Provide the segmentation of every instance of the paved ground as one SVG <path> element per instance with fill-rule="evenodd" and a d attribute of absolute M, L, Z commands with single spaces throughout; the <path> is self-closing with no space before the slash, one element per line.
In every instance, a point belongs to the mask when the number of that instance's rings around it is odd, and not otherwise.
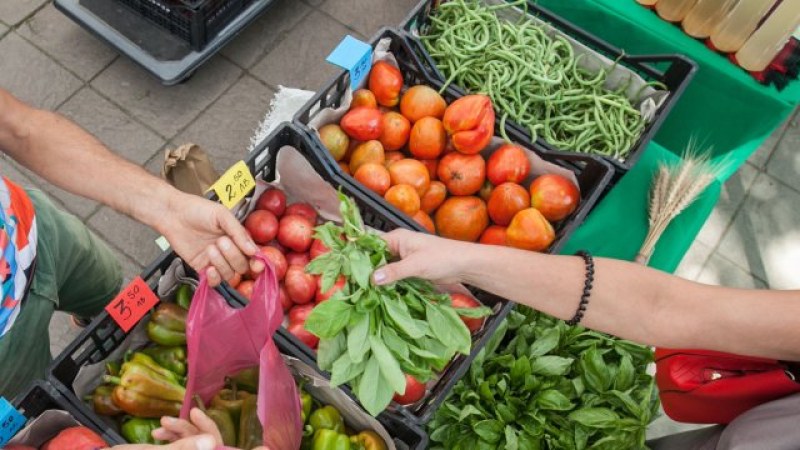
<path fill-rule="evenodd" d="M 167 88 L 72 23 L 44 0 L 0 0 L 0 85 L 33 105 L 59 111 L 92 132 L 116 152 L 158 174 L 164 149 L 192 140 L 209 151 L 219 171 L 243 157 L 249 139 L 278 85 L 316 89 L 335 71 L 323 62 L 325 56 L 346 33 L 363 38 L 371 35 L 384 24 L 397 24 L 417 0 L 277 0 L 273 8 L 184 84 Z M 789 120 L 726 185 L 723 198 L 677 272 L 684 277 L 710 283 L 741 287 L 799 288 L 796 267 L 800 266 L 800 196 L 800 157 L 795 150 L 800 142 L 800 117 Z M 59 205 L 77 215 L 113 247 L 130 279 L 158 254 L 154 232 L 103 206 L 58 190 L 3 156 L 0 172 L 25 185 L 37 186 L 49 193 Z M 52 325 L 52 350 L 57 353 L 75 333 L 64 316 L 57 316 Z"/>

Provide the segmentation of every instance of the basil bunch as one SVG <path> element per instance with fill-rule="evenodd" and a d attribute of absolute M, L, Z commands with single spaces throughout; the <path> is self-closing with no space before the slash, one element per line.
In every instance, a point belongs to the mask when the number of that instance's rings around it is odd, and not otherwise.
<path fill-rule="evenodd" d="M 387 286 L 373 286 L 369 280 L 374 269 L 387 263 L 391 256 L 385 241 L 378 235 L 366 231 L 359 210 L 351 199 L 339 192 L 342 227 L 330 221 L 317 227 L 314 234 L 331 250 L 311 261 L 306 268 L 306 272 L 321 275 L 321 290 L 327 292 L 341 274 L 346 278 L 346 286 L 326 301 L 315 307 L 305 322 L 305 329 L 320 338 L 316 361 L 320 368 L 331 372 L 331 386 L 349 383 L 358 399 L 370 414 L 377 415 L 389 405 L 395 393 L 404 393 L 406 388 L 405 374 L 410 374 L 422 382 L 428 381 L 434 373 L 442 370 L 457 353 L 470 354 L 471 334 L 459 316 L 482 317 L 492 312 L 486 307 L 466 309 L 452 308 L 449 295 L 437 293 L 430 282 L 418 279 L 402 280 Z"/>
<path fill-rule="evenodd" d="M 501 326 L 473 363 L 467 376 L 462 379 L 429 425 L 434 449 L 466 450 L 477 449 L 533 450 L 544 449 L 645 449 L 645 432 L 648 425 L 656 416 L 659 404 L 653 377 L 645 372 L 653 357 L 649 348 L 579 327 L 569 327 L 564 322 L 519 305 Z"/>

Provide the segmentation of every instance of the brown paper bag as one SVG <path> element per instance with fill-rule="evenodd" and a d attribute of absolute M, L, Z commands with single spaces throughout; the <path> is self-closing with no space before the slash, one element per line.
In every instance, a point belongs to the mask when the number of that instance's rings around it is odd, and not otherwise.
<path fill-rule="evenodd" d="M 165 151 L 165 160 L 162 169 L 162 177 L 177 189 L 184 192 L 202 196 L 220 176 L 215 170 L 207 154 L 196 144 L 187 143 L 175 149 Z"/>

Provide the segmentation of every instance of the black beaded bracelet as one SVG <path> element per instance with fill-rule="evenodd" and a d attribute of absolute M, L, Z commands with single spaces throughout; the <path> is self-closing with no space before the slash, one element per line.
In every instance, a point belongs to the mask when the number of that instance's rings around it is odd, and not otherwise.
<path fill-rule="evenodd" d="M 572 319 L 566 321 L 566 324 L 571 326 L 578 325 L 581 321 L 586 310 L 590 297 L 594 279 L 594 262 L 590 253 L 586 251 L 579 251 L 574 255 L 582 257 L 585 263 L 586 271 L 584 286 L 583 292 L 576 312 Z"/>

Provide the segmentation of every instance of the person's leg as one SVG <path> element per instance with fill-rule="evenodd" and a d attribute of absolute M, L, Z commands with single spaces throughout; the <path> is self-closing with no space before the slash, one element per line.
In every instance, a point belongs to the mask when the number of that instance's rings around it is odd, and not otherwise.
<path fill-rule="evenodd" d="M 122 275 L 119 263 L 107 245 L 84 225 L 77 217 L 56 208 L 43 193 L 30 189 L 29 193 L 36 208 L 37 222 L 40 226 L 41 235 L 45 234 L 53 254 L 55 279 L 57 290 L 57 309 L 80 317 L 89 318 L 99 313 L 121 289 Z"/>

